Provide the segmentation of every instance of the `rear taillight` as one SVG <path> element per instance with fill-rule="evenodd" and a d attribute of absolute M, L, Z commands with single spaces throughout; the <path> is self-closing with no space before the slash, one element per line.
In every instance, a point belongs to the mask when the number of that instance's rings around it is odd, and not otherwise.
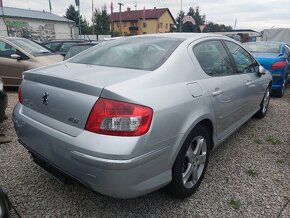
<path fill-rule="evenodd" d="M 272 64 L 271 69 L 274 70 L 281 69 L 285 68 L 286 64 L 286 61 L 278 61 L 280 62 L 276 62 Z"/>
<path fill-rule="evenodd" d="M 87 130 L 96 133 L 108 135 L 123 136 L 139 136 L 145 134 L 149 130 L 153 114 L 153 110 L 148 107 L 130 103 L 124 102 L 101 98 L 99 98 L 93 107 L 88 118 L 85 128 Z"/>
<path fill-rule="evenodd" d="M 23 100 L 22 93 L 21 84 L 18 89 L 18 97 L 19 103 L 23 104 Z"/>

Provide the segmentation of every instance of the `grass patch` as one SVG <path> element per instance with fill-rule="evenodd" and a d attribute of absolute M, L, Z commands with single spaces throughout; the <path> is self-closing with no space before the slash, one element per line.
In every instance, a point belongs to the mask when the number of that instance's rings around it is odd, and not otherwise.
<path fill-rule="evenodd" d="M 255 171 L 256 170 L 250 169 L 246 171 L 248 175 L 254 177 L 258 175 L 259 174 Z"/>
<path fill-rule="evenodd" d="M 229 202 L 228 202 L 230 206 L 234 208 L 235 209 L 239 209 L 240 207 L 240 200 L 238 199 L 231 198 Z"/>
<path fill-rule="evenodd" d="M 269 144 L 274 145 L 281 144 L 281 141 L 277 139 L 276 140 L 273 136 L 269 135 L 266 139 L 266 140 Z"/>
<path fill-rule="evenodd" d="M 279 164 L 283 164 L 285 162 L 282 160 L 276 160 L 276 163 Z"/>

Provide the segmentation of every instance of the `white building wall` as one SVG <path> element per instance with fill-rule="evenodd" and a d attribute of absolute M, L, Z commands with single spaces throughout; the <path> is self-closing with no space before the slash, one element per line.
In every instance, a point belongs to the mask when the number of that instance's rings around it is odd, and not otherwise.
<path fill-rule="evenodd" d="M 8 27 L 9 35 L 10 36 L 23 37 L 32 39 L 39 42 L 56 39 L 70 39 L 75 38 L 74 33 L 74 28 L 75 28 L 73 23 L 69 23 L 53 21 L 39 20 L 35 19 L 21 18 L 5 18 L 6 23 Z M 7 36 L 7 30 L 2 17 L 0 20 L 0 36 Z"/>
<path fill-rule="evenodd" d="M 3 36 L 1 37 L 6 36 L 7 36 L 7 29 L 5 24 L 2 18 L 0 20 L 0 36 Z"/>

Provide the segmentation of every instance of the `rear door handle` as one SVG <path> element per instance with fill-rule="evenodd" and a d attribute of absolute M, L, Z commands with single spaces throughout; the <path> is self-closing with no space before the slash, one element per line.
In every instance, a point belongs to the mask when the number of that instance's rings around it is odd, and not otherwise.
<path fill-rule="evenodd" d="M 217 96 L 223 94 L 223 91 L 221 90 L 217 90 L 212 93 L 213 96 Z"/>

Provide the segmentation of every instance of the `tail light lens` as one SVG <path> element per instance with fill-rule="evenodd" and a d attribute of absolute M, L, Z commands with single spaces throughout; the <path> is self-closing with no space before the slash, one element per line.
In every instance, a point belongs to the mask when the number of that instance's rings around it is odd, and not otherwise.
<path fill-rule="evenodd" d="M 153 110 L 148 107 L 125 102 L 117 101 L 103 98 L 99 98 L 93 107 L 88 118 L 85 128 L 88 132 L 89 131 L 96 133 L 108 135 L 123 136 L 139 136 L 144 134 L 148 132 L 152 119 L 153 114 Z"/>
<path fill-rule="evenodd" d="M 19 103 L 23 104 L 23 100 L 22 93 L 21 84 L 18 89 L 18 97 Z"/>
<path fill-rule="evenodd" d="M 271 69 L 274 70 L 281 69 L 285 68 L 286 64 L 286 61 L 278 61 L 280 62 L 276 62 L 272 64 Z"/>

